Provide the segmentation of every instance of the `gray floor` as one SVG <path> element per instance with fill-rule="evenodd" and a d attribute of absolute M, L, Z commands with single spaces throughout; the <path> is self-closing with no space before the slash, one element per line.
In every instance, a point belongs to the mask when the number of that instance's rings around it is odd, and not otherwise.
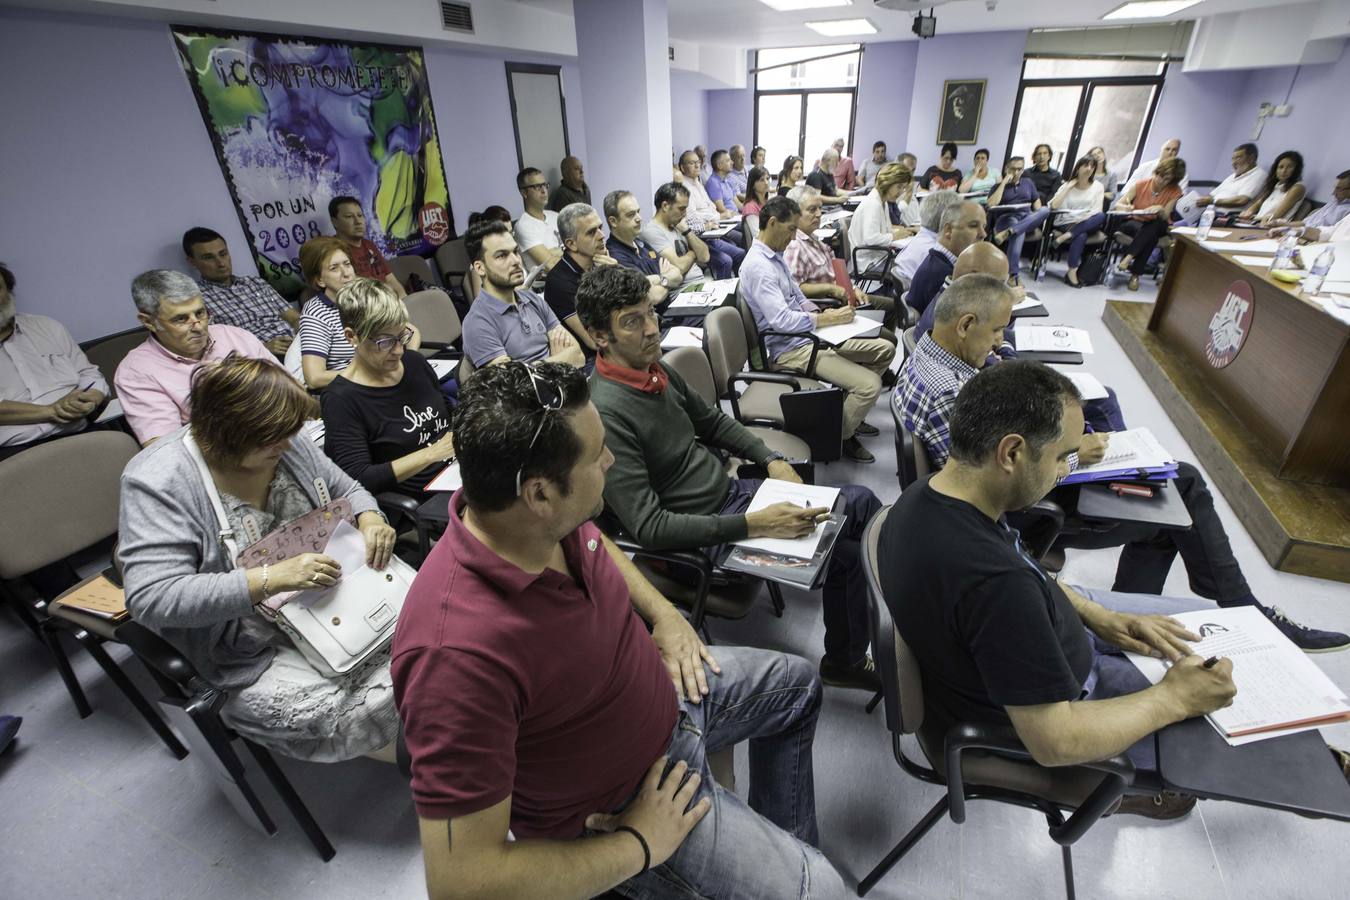
<path fill-rule="evenodd" d="M 286 762 L 284 766 L 339 850 L 333 862 L 322 864 L 270 792 L 263 793 L 281 828 L 271 840 L 250 829 L 206 779 L 197 757 L 175 762 L 86 655 L 76 654 L 77 670 L 97 711 L 79 721 L 42 648 L 8 618 L 0 618 L 0 712 L 22 714 L 25 721 L 18 748 L 0 760 L 0 898 L 396 898 L 424 896 L 416 825 L 406 786 L 391 766 L 364 760 L 329 766 Z M 1350 873 L 1346 826 L 1225 803 L 1205 802 L 1187 819 L 1163 825 L 1123 817 L 1101 823 L 1074 849 L 1079 896 L 1220 898 L 1345 897 Z M 910 779 L 895 766 L 879 718 L 864 716 L 862 694 L 828 691 L 816 743 L 817 795 L 824 850 L 854 884 L 938 796 L 937 789 Z M 1044 820 L 1029 811 L 977 802 L 962 827 L 945 820 L 868 896 L 877 898 L 1062 897 L 1059 850 L 1045 835 Z M 1097 350 L 1086 368 L 1117 389 L 1131 425 L 1148 425 L 1179 457 L 1194 457 L 1099 320 L 1107 289 L 1071 290 L 1056 281 L 1033 286 L 1052 310 L 1053 320 L 1090 328 Z M 1350 632 L 1350 586 L 1276 572 L 1266 564 L 1222 497 L 1218 508 L 1257 597 L 1309 622 Z M 789 649 L 815 660 L 823 638 L 814 596 L 797 594 L 780 620 L 763 607 L 741 623 L 716 625 L 717 640 Z M 890 502 L 896 497 L 890 417 L 881 406 L 869 418 L 883 433 L 869 442 L 879 458 L 871 467 L 839 462 L 822 470 L 822 482 L 859 481 Z M 1110 586 L 1115 552 L 1071 552 L 1065 574 L 1085 585 Z M 1338 684 L 1350 687 L 1349 652 L 1315 657 Z M 1326 730 L 1328 741 L 1350 747 L 1350 726 Z M 1188 595 L 1180 565 L 1167 585 L 1172 593 Z M 1138 294 L 1111 293 L 1148 302 L 1152 284 Z"/>

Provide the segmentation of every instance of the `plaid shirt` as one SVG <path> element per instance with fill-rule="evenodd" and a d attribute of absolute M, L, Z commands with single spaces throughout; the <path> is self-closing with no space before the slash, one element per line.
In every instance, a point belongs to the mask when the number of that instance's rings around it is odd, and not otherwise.
<path fill-rule="evenodd" d="M 833 265 L 834 254 L 827 245 L 813 235 L 798 230 L 794 239 L 785 250 L 783 255 L 792 276 L 799 284 L 818 283 L 833 283 L 835 276 Z"/>
<path fill-rule="evenodd" d="M 292 336 L 292 329 L 279 315 L 291 306 L 262 278 L 234 276 L 228 287 L 200 278 L 201 295 L 211 315 L 213 324 L 225 324 L 245 329 L 264 342 L 283 336 Z"/>
<path fill-rule="evenodd" d="M 904 426 L 922 442 L 935 469 L 944 466 L 950 453 L 950 415 L 961 387 L 978 373 L 977 369 L 945 350 L 928 334 L 921 338 L 901 373 L 895 392 L 896 401 L 902 413 Z"/>

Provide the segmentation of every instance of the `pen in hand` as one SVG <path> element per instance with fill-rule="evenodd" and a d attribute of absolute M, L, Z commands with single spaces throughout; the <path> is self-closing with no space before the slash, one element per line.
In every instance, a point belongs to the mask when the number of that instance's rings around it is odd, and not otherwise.
<path fill-rule="evenodd" d="M 1216 665 L 1220 658 L 1216 656 L 1212 656 L 1203 661 L 1203 667 L 1207 669 L 1212 669 Z"/>

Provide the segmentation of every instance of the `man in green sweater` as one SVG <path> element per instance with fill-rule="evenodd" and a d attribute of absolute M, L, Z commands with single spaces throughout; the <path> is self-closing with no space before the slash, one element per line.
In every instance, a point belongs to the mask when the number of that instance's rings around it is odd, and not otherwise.
<path fill-rule="evenodd" d="M 753 513 L 745 513 L 760 481 L 728 478 L 721 460 L 707 447 L 716 447 L 763 465 L 771 478 L 801 482 L 792 467 L 741 424 L 706 402 L 676 374 L 662 365 L 658 317 L 647 297 L 649 285 L 642 273 L 617 267 L 595 267 L 582 278 L 576 298 L 578 312 L 600 353 L 591 380 L 592 400 L 605 423 L 606 444 L 616 460 L 606 477 L 604 498 L 607 510 L 639 544 L 655 549 L 709 548 L 750 537 L 800 538 L 813 529 L 816 518 L 829 510 L 779 503 Z M 819 671 L 825 684 L 876 691 L 880 685 L 868 648 L 866 585 L 859 544 L 865 525 L 882 505 L 871 491 L 855 484 L 841 487 L 846 522 L 837 540 L 823 586 L 825 652 Z"/>

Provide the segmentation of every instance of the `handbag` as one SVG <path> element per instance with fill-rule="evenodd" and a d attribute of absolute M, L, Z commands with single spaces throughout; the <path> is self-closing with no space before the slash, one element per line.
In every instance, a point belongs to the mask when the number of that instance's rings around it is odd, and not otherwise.
<path fill-rule="evenodd" d="M 1082 260 L 1077 273 L 1078 281 L 1085 286 L 1099 285 L 1103 277 L 1107 262 L 1107 256 L 1103 253 L 1093 253 Z"/>
<path fill-rule="evenodd" d="M 354 571 L 346 571 L 334 585 L 320 589 L 284 592 L 270 596 L 256 607 L 259 613 L 274 622 L 317 671 L 329 677 L 340 677 L 360 667 L 390 644 L 399 613 L 417 571 L 394 555 L 384 570 L 374 570 L 363 564 Z M 316 478 L 314 484 L 322 506 L 273 530 L 265 536 L 259 535 L 253 517 L 245 517 L 244 529 L 251 542 L 241 552 L 206 462 L 189 431 L 182 440 L 197 465 L 218 520 L 220 540 L 228 558 L 242 569 L 267 562 L 270 566 L 305 552 L 323 553 L 340 523 L 356 526 L 350 503 L 346 498 L 331 499 L 324 479 Z"/>

